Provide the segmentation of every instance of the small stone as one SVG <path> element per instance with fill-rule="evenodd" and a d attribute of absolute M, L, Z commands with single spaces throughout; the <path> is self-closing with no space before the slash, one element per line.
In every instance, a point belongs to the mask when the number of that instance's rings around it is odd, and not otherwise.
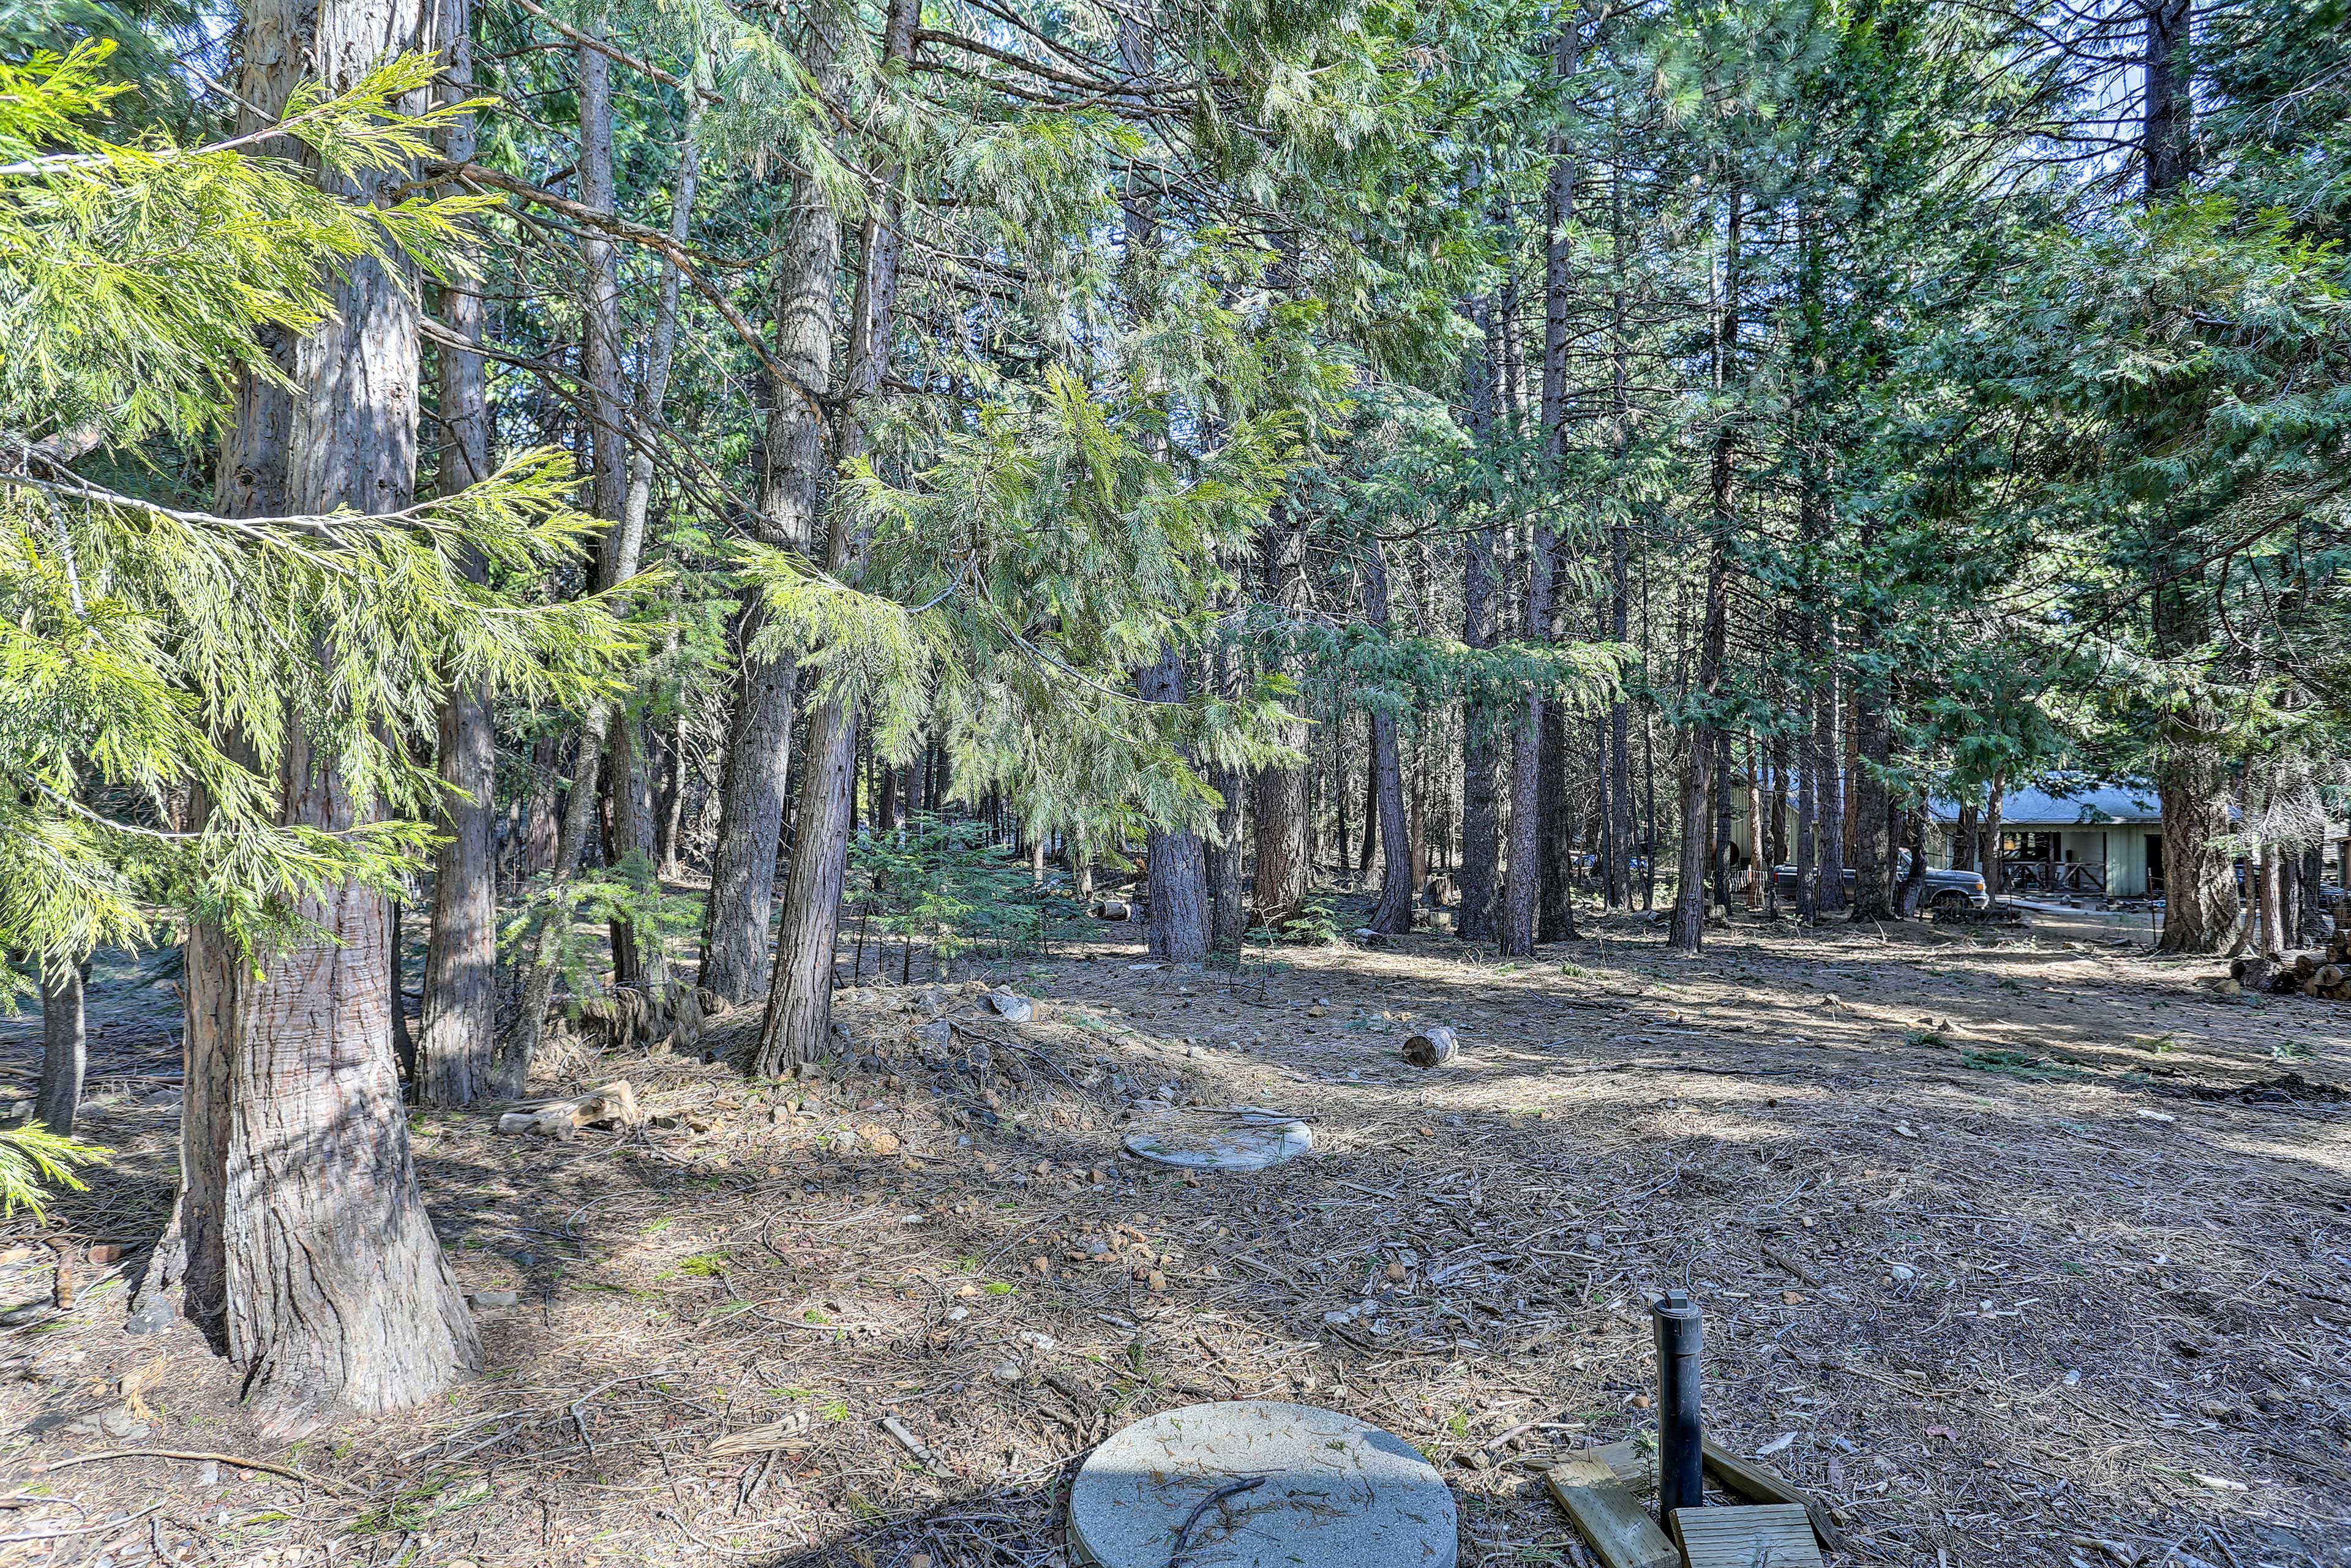
<path fill-rule="evenodd" d="M 473 1305 L 478 1310 L 507 1308 L 516 1305 L 519 1299 L 518 1292 L 514 1290 L 487 1290 L 470 1292 L 470 1298 Z"/>
<path fill-rule="evenodd" d="M 1306 1009 L 1307 1016 L 1311 1018 L 1319 1018 L 1326 1016 L 1328 1009 L 1325 1006 L 1316 1005 Z"/>
<path fill-rule="evenodd" d="M 896 1134 L 874 1124 L 860 1124 L 855 1130 L 856 1136 L 874 1154 L 886 1155 L 896 1154 L 902 1145 Z"/>
<path fill-rule="evenodd" d="M 1406 1269 L 1401 1262 L 1391 1260 L 1386 1266 L 1384 1271 L 1385 1277 L 1392 1282 L 1404 1282 L 1408 1277 Z"/>
<path fill-rule="evenodd" d="M 1792 1291 L 1782 1291 L 1781 1300 L 1784 1305 L 1794 1306 L 1804 1304 L 1806 1298 L 1800 1293 Z"/>
<path fill-rule="evenodd" d="M 1008 1385 L 1020 1383 L 1024 1373 L 1020 1364 L 1018 1360 L 1007 1360 L 995 1364 L 990 1373 L 998 1381 Z"/>
<path fill-rule="evenodd" d="M 1915 1270 L 1906 1265 L 1896 1264 L 1890 1267 L 1889 1274 L 1896 1282 L 1907 1282 L 1917 1278 Z"/>
<path fill-rule="evenodd" d="M 1162 1293 L 1166 1290 L 1167 1282 L 1165 1275 L 1157 1270 L 1150 1270 L 1145 1276 L 1146 1290 L 1154 1293 Z"/>
<path fill-rule="evenodd" d="M 1650 1408 L 1653 1402 L 1651 1396 L 1646 1394 L 1637 1394 L 1633 1396 L 1631 1403 L 1634 1408 L 1645 1410 Z"/>
<path fill-rule="evenodd" d="M 1029 1260 L 1029 1269 L 1041 1275 L 1050 1275 L 1051 1267 L 1050 1260 L 1046 1257 L 1040 1256 L 1032 1257 Z"/>

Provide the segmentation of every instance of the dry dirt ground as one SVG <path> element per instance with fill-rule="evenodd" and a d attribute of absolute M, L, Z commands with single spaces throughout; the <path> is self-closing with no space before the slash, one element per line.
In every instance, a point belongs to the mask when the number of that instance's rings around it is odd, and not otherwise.
<path fill-rule="evenodd" d="M 676 1055 L 583 1063 L 582 1085 L 625 1075 L 664 1124 L 559 1144 L 494 1135 L 495 1109 L 414 1116 L 424 1189 L 485 1329 L 486 1372 L 431 1407 L 267 1450 L 241 1416 L 231 1373 L 184 1322 L 152 1337 L 124 1333 L 125 1277 L 169 1205 L 172 1082 L 175 1064 L 168 960 L 101 967 L 90 1131 L 120 1152 L 91 1190 L 0 1238 L 0 1307 L 24 1306 L 0 1343 L 0 1563 L 751 1564 L 881 1568 L 1061 1564 L 1065 1481 L 1092 1443 L 1147 1411 L 1210 1399 L 1280 1396 L 1352 1411 L 1418 1444 L 1457 1488 L 1464 1563 L 1589 1563 L 1535 1473 L 1558 1449 L 1646 1433 L 1649 1291 L 1686 1281 L 1705 1309 L 1709 1432 L 1828 1494 L 1861 1562 L 2225 1568 L 2351 1561 L 2351 1008 L 2296 998 L 2211 998 L 2194 983 L 2214 970 L 2054 935 L 1739 925 L 1686 961 L 1631 919 L 1504 965 L 1426 935 L 1380 950 L 1288 948 L 1233 977 L 1146 968 L 1125 926 L 987 975 L 1040 999 L 1030 1024 L 983 1014 L 966 986 L 846 991 L 841 1059 L 782 1083 Z M 1185 1178 L 1119 1155 L 1126 1131 L 1202 1123 L 1243 1103 L 1310 1117 L 1315 1153 L 1261 1174 Z M 1457 1025 L 1463 1059 L 1423 1073 L 1397 1059 L 1399 1037 L 1421 1019 Z M 54 1310 L 55 1241 L 134 1249 L 79 1270 L 71 1308 Z M 35 1020 L 15 1020 L 0 1061 L 25 1091 Z M 152 1457 L 91 1458 L 139 1448 L 225 1455 L 282 1469 Z"/>

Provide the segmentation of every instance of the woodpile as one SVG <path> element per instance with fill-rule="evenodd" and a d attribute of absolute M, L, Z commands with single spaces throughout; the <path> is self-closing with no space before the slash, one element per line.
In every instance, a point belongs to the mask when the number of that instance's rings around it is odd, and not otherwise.
<path fill-rule="evenodd" d="M 2241 990 L 2314 997 L 2332 1000 L 2351 1001 L 2351 936 L 2338 936 L 2325 950 L 2270 957 L 2248 956 L 2231 961 L 2229 977 Z"/>

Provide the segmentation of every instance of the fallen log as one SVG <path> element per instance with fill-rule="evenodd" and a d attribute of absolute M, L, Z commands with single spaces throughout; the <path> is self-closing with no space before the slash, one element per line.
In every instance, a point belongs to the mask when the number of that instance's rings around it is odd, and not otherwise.
<path fill-rule="evenodd" d="M 1459 1047 L 1455 1030 L 1448 1026 L 1432 1025 L 1410 1034 L 1403 1042 L 1402 1056 L 1408 1064 L 1422 1068 L 1432 1068 L 1450 1063 L 1458 1058 Z"/>
<path fill-rule="evenodd" d="M 532 1108 L 518 1108 L 502 1114 L 496 1131 L 503 1134 L 532 1134 L 568 1142 L 581 1127 L 633 1128 L 643 1120 L 629 1083 L 624 1080 L 613 1082 L 585 1094 Z"/>

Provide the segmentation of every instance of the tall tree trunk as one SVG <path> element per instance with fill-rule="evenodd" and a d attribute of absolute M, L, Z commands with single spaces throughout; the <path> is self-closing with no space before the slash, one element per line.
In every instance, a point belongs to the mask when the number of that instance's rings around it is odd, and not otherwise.
<path fill-rule="evenodd" d="M 844 695 L 822 694 L 810 720 L 795 824 L 795 843 L 758 1059 L 761 1075 L 773 1076 L 786 1064 L 810 1061 L 823 1051 L 830 1035 L 834 956 L 848 846 L 857 721 Z M 888 369 L 903 244 L 903 202 L 887 177 L 883 198 L 863 222 L 843 384 L 840 390 L 832 465 L 863 455 L 867 405 L 878 395 Z M 829 528 L 824 565 L 831 575 L 853 583 L 862 570 L 868 539 L 838 514 Z M 899 68 L 911 57 L 920 0 L 890 0 L 884 32 L 884 58 Z"/>
<path fill-rule="evenodd" d="M 1151 827 L 1147 839 L 1148 947 L 1152 956 L 1186 967 L 1197 967 L 1207 958 L 1210 944 L 1207 874 L 1204 847 L 1199 833 Z M 1137 677 L 1138 692 L 1145 702 L 1182 705 L 1186 698 L 1184 665 L 1174 645 L 1169 644 L 1157 661 Z"/>
<path fill-rule="evenodd" d="M 1310 881 L 1306 777 L 1303 762 L 1270 765 L 1258 770 L 1253 785 L 1252 812 L 1256 846 L 1252 909 L 1255 918 L 1276 930 L 1303 911 Z M 1301 610 L 1305 601 L 1304 524 L 1284 507 L 1267 527 L 1264 566 L 1268 598 L 1287 613 Z M 1303 753 L 1308 746 L 1308 727 L 1301 718 L 1283 725 L 1280 739 L 1287 747 Z M 1268 661 L 1276 674 L 1282 673 L 1290 663 L 1286 654 L 1277 653 Z"/>
<path fill-rule="evenodd" d="M 647 877 L 646 896 L 658 894 L 650 770 L 640 713 L 630 704 L 599 699 L 583 722 L 578 762 L 556 847 L 550 915 L 527 961 L 521 1011 L 496 1064 L 495 1086 L 507 1099 L 524 1092 L 559 972 L 559 952 L 569 919 L 569 892 L 601 803 L 609 752 L 611 785 L 611 859 L 627 873 Z M 583 359 L 596 424 L 595 497 L 611 522 L 600 547 L 594 586 L 607 591 L 636 575 L 641 563 L 653 477 L 650 454 L 629 455 L 621 414 L 617 298 L 611 301 L 614 319 L 601 325 L 604 282 L 598 269 L 612 266 L 609 245 L 601 254 L 587 249 L 591 323 Z M 582 202 L 611 210 L 611 109 L 609 73 L 590 70 L 590 59 L 610 66 L 604 55 L 581 46 Z M 665 1029 L 670 977 L 659 940 L 616 922 L 612 934 L 616 984 L 637 989 L 648 1004 L 651 1033 Z M 676 265 L 664 263 L 662 289 L 639 398 L 639 415 L 648 426 L 659 421 L 675 338 L 680 280 Z M 699 100 L 689 93 L 686 141 L 673 194 L 672 239 L 683 246 L 689 227 L 698 168 L 694 142 Z M 609 422 L 602 412 L 609 389 L 611 411 Z M 592 350 L 601 336 L 609 348 Z"/>
<path fill-rule="evenodd" d="M 1499 752 L 1502 723 L 1491 702 L 1473 694 L 1462 702 L 1465 729 L 1460 873 L 1456 933 L 1466 942 L 1495 938 L 1500 851 Z M 1479 526 L 1463 539 L 1464 643 L 1472 649 L 1490 648 L 1498 642 L 1499 612 L 1495 559 L 1499 533 L 1490 507 L 1482 508 Z M 1484 351 L 1470 362 L 1470 432 L 1483 460 L 1498 461 L 1490 448 L 1497 432 L 1497 382 L 1502 334 L 1492 299 L 1479 300 L 1474 312 L 1484 333 Z"/>
<path fill-rule="evenodd" d="M 1842 685 L 1837 666 L 1837 646 L 1833 622 L 1826 634 L 1821 683 L 1815 694 L 1815 725 L 1813 740 L 1818 780 L 1816 828 L 1815 902 L 1819 916 L 1842 913 L 1848 906 L 1843 874 L 1846 855 L 1844 826 L 1845 816 L 1842 752 Z"/>
<path fill-rule="evenodd" d="M 2154 774 L 2161 809 L 2166 910 L 2158 948 L 2169 954 L 2220 952 L 2236 939 L 2240 905 L 2229 840 L 2228 774 L 2221 744 L 2225 722 L 2215 705 L 2199 690 L 2160 719 Z M 2147 0 L 2145 10 L 2142 158 L 2147 199 L 2151 204 L 2172 200 L 2185 190 L 2189 173 L 2192 92 L 2188 52 L 2190 21 L 2189 0 Z M 2158 507 L 2153 552 L 2152 632 L 2158 658 L 2189 664 L 2202 660 L 2210 632 L 2206 568 L 2199 545 Z"/>
<path fill-rule="evenodd" d="M 1890 696 L 1876 680 L 1867 691 L 1856 690 L 1854 710 L 1858 743 L 1857 765 L 1852 774 L 1857 841 L 1850 849 L 1856 880 L 1851 919 L 1883 921 L 1896 918 L 1895 849 L 1890 830 L 1888 792 L 1882 771 L 1890 760 L 1890 723 L 1886 706 Z"/>
<path fill-rule="evenodd" d="M 216 934 L 192 928 L 184 1145 L 190 1316 L 222 1332 L 263 1429 L 282 1440 L 348 1414 L 375 1414 L 431 1396 L 481 1362 L 480 1340 L 421 1202 L 391 1045 L 394 971 L 386 900 L 349 883 L 295 900 L 296 912 L 318 934 L 255 964 L 211 948 Z M 363 260 L 328 283 L 333 313 L 292 355 L 299 400 L 240 400 L 256 427 L 225 454 L 223 487 L 249 506 L 276 500 L 295 512 L 393 512 L 409 502 L 414 480 L 420 339 L 411 293 L 381 265 Z M 298 70 L 340 91 L 389 54 L 430 43 L 423 0 L 254 0 L 246 9 L 244 97 L 267 113 Z M 288 713 L 278 768 L 280 821 L 329 832 L 348 831 L 369 815 L 329 758 L 316 754 L 304 716 Z M 401 183 L 404 170 L 368 172 L 352 193 L 364 199 Z"/>
<path fill-rule="evenodd" d="M 1538 940 L 1546 943 L 1573 939 L 1578 934 L 1574 921 L 1573 897 L 1576 859 L 1574 810 L 1569 794 L 1570 731 L 1565 706 L 1557 702 L 1546 704 L 1543 772 L 1539 801 L 1541 876 L 1538 912 Z M 1600 720 L 1603 742 L 1596 754 L 1604 762 L 1604 716 Z M 1559 602 L 1560 584 L 1554 580 L 1554 606 Z"/>
<path fill-rule="evenodd" d="M 1386 701 L 1370 709 L 1370 753 L 1374 801 L 1382 858 L 1382 878 L 1379 896 L 1366 922 L 1368 928 L 1389 936 L 1410 933 L 1415 884 L 1411 829 L 1407 825 L 1396 716 Z M 1382 544 L 1375 537 L 1366 542 L 1362 562 L 1367 620 L 1384 635 L 1391 625 L 1388 576 Z"/>
<path fill-rule="evenodd" d="M 768 618 L 757 587 L 746 589 L 737 622 L 742 657 L 734 700 L 703 940 L 700 983 L 735 1002 L 748 1001 L 768 984 L 768 943 L 786 801 L 798 673 L 795 656 L 755 646 Z M 806 388 L 821 391 L 831 384 L 836 325 L 835 285 L 841 256 L 841 221 L 821 183 L 810 176 L 796 182 L 778 263 L 774 358 Z M 817 513 L 827 475 L 828 428 L 824 413 L 792 387 L 770 385 L 757 538 L 767 546 L 814 553 Z M 837 95 L 841 79 L 837 37 L 829 23 L 812 21 L 802 59 L 823 99 Z"/>
<path fill-rule="evenodd" d="M 1209 781 L 1219 796 L 1216 837 L 1206 852 L 1210 946 L 1220 961 L 1237 961 L 1244 942 L 1249 912 L 1243 884 L 1245 791 L 1248 780 L 1238 769 L 1227 768 L 1213 771 Z M 1232 697 L 1239 675 L 1235 653 L 1229 643 L 1219 643 L 1214 654 L 1214 677 L 1218 694 Z"/>
<path fill-rule="evenodd" d="M 1988 788 L 1988 804 L 1980 827 L 1980 862 L 1991 896 L 1997 899 L 2003 891 L 2004 860 L 2001 850 L 2004 779 L 1996 775 Z"/>
<path fill-rule="evenodd" d="M 626 875 L 642 879 L 643 895 L 659 896 L 662 849 L 654 804 L 653 761 L 647 719 L 641 704 L 632 703 L 614 716 L 611 737 L 614 845 Z M 682 275 L 675 259 L 664 256 L 652 331 L 645 348 L 634 403 L 635 423 L 648 435 L 662 425 L 678 328 Z M 615 584 L 635 574 L 641 566 L 650 515 L 654 465 L 650 445 L 642 443 L 631 450 L 618 430 L 599 434 L 624 452 L 625 486 L 617 526 L 607 538 L 606 575 Z M 672 979 L 658 925 L 622 929 L 615 945 L 616 978 L 638 990 L 650 1009 L 653 1034 L 665 1033 Z M 698 185 L 698 136 L 702 100 L 698 92 L 688 91 L 673 192 L 668 237 L 682 251 L 688 243 Z"/>
<path fill-rule="evenodd" d="M 1894 900 L 1894 908 L 1898 918 L 1912 919 L 1917 916 L 1928 870 L 1926 845 L 1928 805 L 1922 798 L 1900 812 L 1904 839 L 1909 852 L 1908 864 L 1905 869 Z"/>
<path fill-rule="evenodd" d="M 87 1042 L 85 1000 L 87 970 L 81 963 L 43 961 L 40 971 L 40 991 L 43 1015 L 42 1052 L 35 1113 L 48 1130 L 61 1136 L 71 1134 L 81 1095 L 87 1063 Z"/>
<path fill-rule="evenodd" d="M 493 829 L 496 742 L 486 683 L 453 682 L 438 714 L 438 770 L 449 789 L 440 825 L 444 837 L 436 857 L 414 1081 L 417 1098 L 427 1104 L 465 1104 L 487 1091 L 496 1058 L 496 887 Z M 443 342 L 437 351 L 438 410 L 443 436 L 435 487 L 443 497 L 455 496 L 487 475 L 490 458 L 486 362 L 482 355 Z M 442 90 L 454 99 L 471 97 L 470 0 L 438 0 L 438 35 L 445 54 Z M 458 342 L 478 345 L 484 334 L 485 308 L 477 279 L 459 277 L 439 288 L 444 325 Z M 444 134 L 444 155 L 453 165 L 470 162 L 476 150 L 473 115 L 456 115 Z M 477 557 L 466 561 L 467 576 L 479 581 L 484 570 Z"/>
<path fill-rule="evenodd" d="M 1531 956 L 1538 937 L 1543 873 L 1543 801 L 1545 776 L 1563 767 L 1564 756 L 1545 747 L 1564 727 L 1549 722 L 1550 699 L 1538 690 L 1522 699 L 1512 749 L 1511 813 L 1499 952 L 1510 956 Z M 1541 372 L 1539 413 L 1547 476 L 1559 484 L 1565 441 L 1567 356 L 1572 323 L 1573 281 L 1570 235 L 1575 176 L 1563 137 L 1553 137 L 1548 146 L 1552 159 L 1546 187 L 1545 235 L 1545 334 Z M 1534 518 L 1521 635 L 1530 641 L 1558 642 L 1560 631 L 1553 610 L 1560 544 L 1547 511 Z M 1578 39 L 1572 21 L 1553 39 L 1553 71 L 1562 79 L 1573 75 Z M 1562 936 L 1573 934 L 1572 902 L 1562 897 L 1550 913 L 1565 917 Z"/>
<path fill-rule="evenodd" d="M 1732 523 L 1733 435 L 1726 411 L 1718 425 L 1710 470 L 1710 523 L 1704 606 L 1688 744 L 1680 791 L 1681 822 L 1680 877 L 1667 945 L 1678 951 L 1699 952 L 1702 944 L 1707 899 L 1705 878 L 1710 856 L 1709 795 L 1719 789 L 1727 798 L 1726 740 L 1717 732 L 1728 631 L 1729 555 Z M 1725 253 L 1715 323 L 1712 378 L 1718 398 L 1726 391 L 1738 345 L 1740 235 L 1743 214 L 1743 194 L 1733 192 L 1728 204 Z"/>

